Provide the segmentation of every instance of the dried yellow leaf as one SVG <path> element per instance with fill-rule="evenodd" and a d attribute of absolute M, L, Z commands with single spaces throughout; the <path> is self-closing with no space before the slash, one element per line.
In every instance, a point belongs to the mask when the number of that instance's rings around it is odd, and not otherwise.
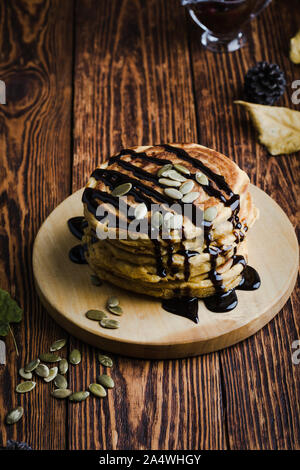
<path fill-rule="evenodd" d="M 300 64 L 300 29 L 297 34 L 290 40 L 290 59 L 293 63 L 298 64 Z"/>
<path fill-rule="evenodd" d="M 235 101 L 235 103 L 244 106 L 249 112 L 254 125 L 259 134 L 259 142 L 267 147 L 267 148 L 272 155 L 289 154 L 300 150 L 300 112 L 288 108 L 262 105 L 240 101 Z"/>

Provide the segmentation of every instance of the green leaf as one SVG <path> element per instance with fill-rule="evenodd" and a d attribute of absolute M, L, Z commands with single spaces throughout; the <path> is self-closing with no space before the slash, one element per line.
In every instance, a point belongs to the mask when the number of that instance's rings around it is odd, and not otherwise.
<path fill-rule="evenodd" d="M 12 299 L 9 293 L 4 290 L 0 289 L 0 336 L 5 336 L 10 332 L 9 323 L 20 322 L 22 319 L 22 310 L 17 303 L 17 302 Z"/>

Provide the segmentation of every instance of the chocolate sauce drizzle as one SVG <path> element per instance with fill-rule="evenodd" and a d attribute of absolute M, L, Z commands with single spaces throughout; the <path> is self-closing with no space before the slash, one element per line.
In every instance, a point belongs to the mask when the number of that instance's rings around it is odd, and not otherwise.
<path fill-rule="evenodd" d="M 68 219 L 68 226 L 70 231 L 74 236 L 80 240 L 82 240 L 84 229 L 88 225 L 86 220 L 82 216 L 79 216 Z M 69 252 L 69 257 L 71 261 L 77 264 L 87 264 L 84 253 L 86 249 L 86 245 L 78 244 L 71 248 Z"/>
<path fill-rule="evenodd" d="M 96 169 L 91 176 L 104 182 L 111 190 L 122 183 L 130 182 L 132 187 L 128 194 L 132 196 L 136 201 L 145 203 L 149 211 L 153 202 L 171 205 L 175 202 L 163 193 L 158 192 L 151 186 L 144 184 L 143 181 L 147 181 L 159 187 L 164 187 L 158 180 L 157 175 L 148 172 L 138 166 L 121 158 L 130 154 L 131 161 L 138 160 L 155 163 L 159 167 L 173 162 L 169 159 L 148 155 L 144 152 L 137 152 L 132 149 L 124 149 L 117 155 L 110 158 L 109 165 L 116 163 L 130 174 L 121 173 L 111 169 Z M 223 285 L 222 276 L 217 270 L 217 259 L 219 255 L 223 254 L 221 249 L 211 244 L 212 240 L 211 228 L 213 224 L 203 220 L 204 238 L 206 246 L 204 252 L 209 254 L 211 269 L 209 273 L 209 278 L 214 286 L 215 292 L 213 296 L 203 299 L 206 306 L 209 310 L 216 312 L 226 312 L 235 308 L 238 302 L 235 290 L 254 290 L 260 287 L 260 277 L 252 267 L 247 266 L 244 258 L 236 254 L 236 248 L 233 257 L 233 264 L 243 264 L 242 281 L 236 289 L 226 291 Z M 199 160 L 194 158 L 181 148 L 163 144 L 162 148 L 171 154 L 175 154 L 179 159 L 190 163 L 208 177 L 209 185 L 200 185 L 208 195 L 217 199 L 232 210 L 229 220 L 233 225 L 233 230 L 237 243 L 243 241 L 245 235 L 241 231 L 242 225 L 239 219 L 240 201 L 239 195 L 233 193 L 222 175 L 217 174 Z M 180 298 L 175 290 L 173 299 L 162 301 L 163 308 L 171 312 L 188 318 L 198 323 L 198 299 L 190 296 L 186 287 L 186 295 Z M 109 193 L 91 188 L 86 188 L 82 199 L 87 205 L 88 209 L 100 221 L 102 217 L 97 216 L 96 212 L 100 201 L 108 203 L 118 210 L 120 199 Z M 167 262 L 164 264 L 159 238 L 152 239 L 156 263 L 157 274 L 161 277 L 166 277 L 169 271 L 173 276 L 178 271 L 173 262 L 173 252 L 174 248 L 171 241 L 167 242 Z M 190 277 L 190 266 L 189 259 L 193 256 L 197 256 L 198 252 L 185 249 L 183 236 L 180 249 L 176 253 L 184 257 L 184 278 L 187 283 Z M 68 224 L 71 231 L 77 238 L 82 239 L 84 218 L 76 217 L 69 220 Z M 85 262 L 83 245 L 76 245 L 70 252 L 70 257 L 74 262 L 81 263 Z M 192 203 L 192 211 L 191 220 L 196 226 L 199 208 Z M 127 219 L 134 219 L 128 213 L 129 206 L 124 203 L 124 209 Z M 120 213 L 117 217 L 117 226 L 120 226 Z M 191 174 L 188 179 L 195 179 L 195 175 Z M 176 201 L 181 206 L 185 205 L 180 201 Z M 249 229 L 244 225 L 244 231 Z"/>

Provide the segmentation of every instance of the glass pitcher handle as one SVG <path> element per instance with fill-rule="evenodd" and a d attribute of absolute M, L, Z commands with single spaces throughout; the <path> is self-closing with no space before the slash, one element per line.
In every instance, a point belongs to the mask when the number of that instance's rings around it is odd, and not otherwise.
<path fill-rule="evenodd" d="M 250 16 L 250 18 L 251 20 L 257 16 L 259 14 L 270 4 L 272 0 L 266 0 L 263 4 L 258 7 L 257 11 L 253 12 Z"/>

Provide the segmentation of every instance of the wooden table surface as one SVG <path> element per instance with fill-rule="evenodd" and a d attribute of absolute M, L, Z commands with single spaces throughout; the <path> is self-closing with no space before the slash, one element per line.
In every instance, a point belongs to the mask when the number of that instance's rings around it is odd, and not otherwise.
<path fill-rule="evenodd" d="M 293 80 L 300 79 L 300 67 L 294 66 L 288 58 L 289 40 L 300 25 L 299 0 L 274 0 L 271 6 L 247 27 L 249 38 L 247 46 L 237 53 L 216 55 L 204 50 L 200 43 L 200 31 L 187 16 L 177 0 L 12 0 L 0 3 L 0 77 L 7 85 L 7 105 L 0 105 L 0 173 L 1 177 L 0 214 L 0 287 L 9 291 L 24 309 L 24 321 L 14 327 L 21 354 L 16 357 L 11 337 L 6 338 L 7 366 L 0 366 L 0 444 L 10 438 L 26 442 L 36 449 L 300 449 L 299 407 L 300 399 L 299 380 L 300 366 L 292 363 L 292 343 L 299 338 L 299 303 L 296 291 L 275 319 L 254 336 L 231 348 L 192 359 L 164 361 L 147 361 L 116 357 L 112 375 L 117 386 L 103 401 L 91 400 L 75 405 L 53 399 L 47 386 L 40 383 L 32 393 L 22 396 L 15 394 L 18 368 L 44 350 L 56 339 L 67 336 L 54 322 L 42 307 L 34 288 L 31 257 L 34 238 L 41 224 L 53 209 L 71 193 L 84 185 L 95 166 L 122 147 L 169 142 L 193 141 L 216 149 L 230 156 L 248 173 L 252 181 L 275 199 L 296 226 L 299 167 L 296 155 L 272 157 L 256 142 L 255 133 L 244 112 L 233 105 L 233 100 L 242 98 L 243 77 L 250 66 L 261 60 L 278 63 L 287 74 L 287 91 L 278 104 L 300 109 L 291 100 Z M 84 361 L 69 373 L 70 388 L 84 389 L 98 367 L 94 349 L 69 336 L 68 349 L 76 347 L 82 351 Z M 25 415 L 16 426 L 4 426 L 4 414 L 18 403 L 24 405 Z"/>

